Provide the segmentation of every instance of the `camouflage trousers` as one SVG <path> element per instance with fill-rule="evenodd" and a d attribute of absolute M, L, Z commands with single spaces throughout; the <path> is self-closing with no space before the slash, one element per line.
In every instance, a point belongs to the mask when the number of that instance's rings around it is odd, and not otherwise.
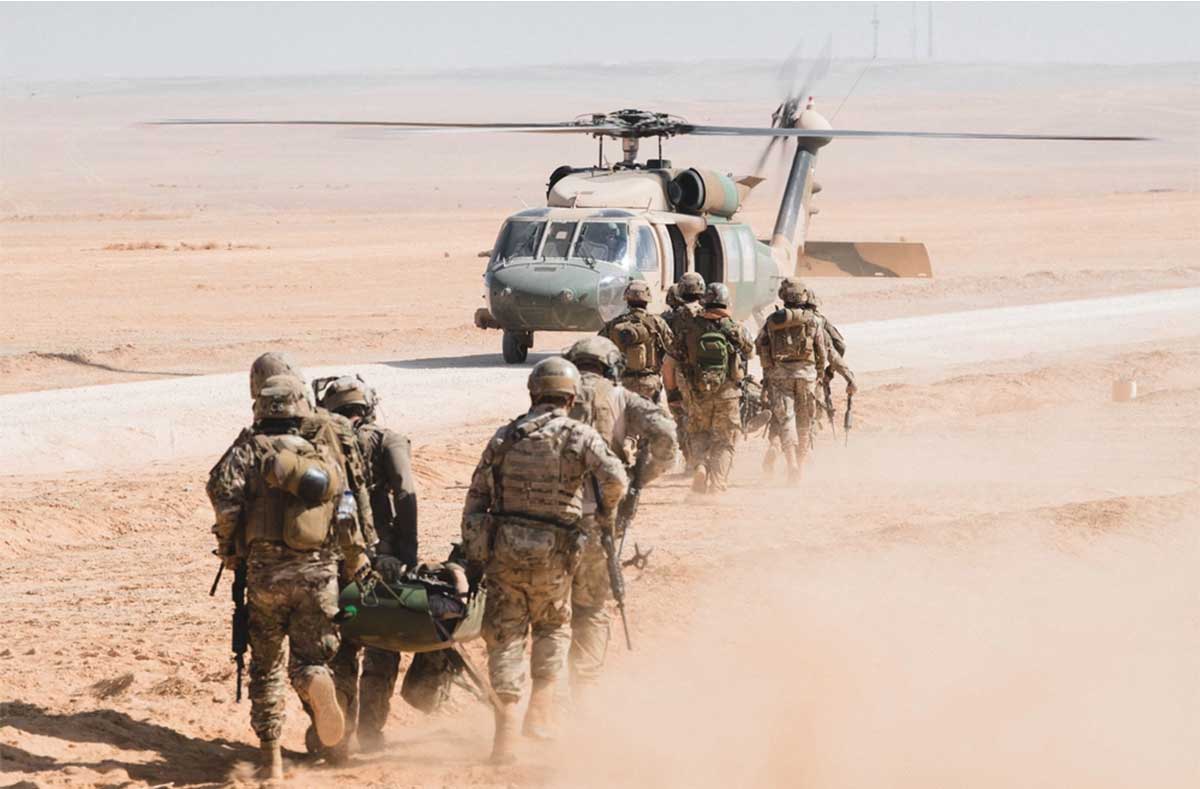
<path fill-rule="evenodd" d="M 331 663 L 339 700 L 345 712 L 345 730 L 347 738 L 360 729 L 360 737 L 380 734 L 388 718 L 401 663 L 401 654 L 359 645 L 349 641 L 344 641 Z"/>
<path fill-rule="evenodd" d="M 805 456 L 809 450 L 811 430 L 816 411 L 816 383 L 802 378 L 768 378 L 767 382 L 772 416 L 771 433 L 777 434 L 784 452 L 793 451 L 800 457 Z"/>
<path fill-rule="evenodd" d="M 249 646 L 251 652 L 249 686 L 252 727 L 261 740 L 277 740 L 282 732 L 285 716 L 285 667 L 284 638 L 288 641 L 286 674 L 300 698 L 307 706 L 309 685 L 316 676 L 330 673 L 328 663 L 338 649 L 339 639 L 332 620 L 338 609 L 337 565 L 334 556 L 320 552 L 296 552 L 279 543 L 257 541 L 252 544 L 247 561 L 247 601 L 249 609 Z"/>
<path fill-rule="evenodd" d="M 532 636 L 530 675 L 536 680 L 552 680 L 558 678 L 563 669 L 571 641 L 571 613 L 570 598 L 573 567 L 569 567 L 565 552 L 556 551 L 543 563 L 532 568 L 508 561 L 505 556 L 495 555 L 490 559 L 485 572 L 488 588 L 482 631 L 487 648 L 490 680 L 495 691 L 502 699 L 517 700 L 526 684 L 524 671 L 526 638 Z"/>
<path fill-rule="evenodd" d="M 607 603 L 611 598 L 611 587 L 607 569 L 607 560 L 601 541 L 600 528 L 594 516 L 586 516 L 580 525 L 587 538 L 579 566 L 574 575 L 571 590 L 571 644 L 569 654 L 570 671 L 573 684 L 597 680 L 602 669 L 610 636 L 611 615 Z"/>
<path fill-rule="evenodd" d="M 696 463 L 703 463 L 707 469 L 709 489 L 719 491 L 726 489 L 734 455 L 734 446 L 741 426 L 737 385 L 728 381 L 721 388 L 710 394 L 702 396 L 694 392 L 688 400 L 687 427 L 691 460 Z"/>
<path fill-rule="evenodd" d="M 626 374 L 621 377 L 621 383 L 624 388 L 650 400 L 655 403 L 659 403 L 659 396 L 663 388 L 662 376 L 658 374 L 640 375 Z"/>

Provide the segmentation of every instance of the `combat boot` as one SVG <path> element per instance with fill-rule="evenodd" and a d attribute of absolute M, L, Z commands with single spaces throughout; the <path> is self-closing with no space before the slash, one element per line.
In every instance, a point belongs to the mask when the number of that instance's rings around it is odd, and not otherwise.
<path fill-rule="evenodd" d="M 530 701 L 526 713 L 522 732 L 524 736 L 543 741 L 549 741 L 555 739 L 557 735 L 556 706 L 556 697 L 557 683 L 554 679 L 546 680 L 533 679 Z"/>
<path fill-rule="evenodd" d="M 493 748 L 491 756 L 491 763 L 497 765 L 511 764 L 516 761 L 514 748 L 517 731 L 517 714 L 516 707 L 517 701 L 513 699 L 501 698 L 500 703 L 494 707 L 495 729 Z"/>
<path fill-rule="evenodd" d="M 798 448 L 792 448 L 788 453 L 787 457 L 788 463 L 788 483 L 793 485 L 798 484 L 802 481 L 803 473 L 803 464 L 805 455 Z"/>
<path fill-rule="evenodd" d="M 775 447 L 772 445 L 769 446 L 762 463 L 762 470 L 765 477 L 774 477 L 775 469 L 778 453 Z"/>
<path fill-rule="evenodd" d="M 386 743 L 383 732 L 368 728 L 360 727 L 357 732 L 358 745 L 360 750 L 365 753 L 372 753 L 382 751 Z"/>
<path fill-rule="evenodd" d="M 343 738 L 345 731 L 345 722 L 332 677 L 328 672 L 319 672 L 310 679 L 307 689 L 307 700 L 311 710 L 313 724 L 320 743 L 327 748 L 338 745 Z"/>
<path fill-rule="evenodd" d="M 708 488 L 708 471 L 704 463 L 698 463 L 695 468 L 692 484 L 692 490 L 694 493 L 703 494 L 707 492 Z"/>
<path fill-rule="evenodd" d="M 281 748 L 278 740 L 261 740 L 260 745 L 259 761 L 255 776 L 264 783 L 282 781 L 283 777 L 282 755 Z"/>

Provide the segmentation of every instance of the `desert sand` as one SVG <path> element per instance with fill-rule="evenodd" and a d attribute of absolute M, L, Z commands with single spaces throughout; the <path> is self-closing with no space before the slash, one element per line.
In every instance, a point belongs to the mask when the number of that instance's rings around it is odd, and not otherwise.
<path fill-rule="evenodd" d="M 839 142 L 821 153 L 814 239 L 925 241 L 934 264 L 933 281 L 814 280 L 829 315 L 846 329 L 861 382 L 850 439 L 823 429 L 801 487 L 763 475 L 761 437 L 740 444 L 731 492 L 697 504 L 677 477 L 648 489 L 631 540 L 655 550 L 648 569 L 628 574 L 633 653 L 614 637 L 605 686 L 554 747 L 526 747 L 519 767 L 489 768 L 490 712 L 463 691 L 446 711 L 427 718 L 395 699 L 386 750 L 333 769 L 304 760 L 300 706 L 293 702 L 284 738 L 293 786 L 974 786 L 1194 787 L 1200 779 L 1200 492 L 1200 103 L 1196 65 L 1118 67 L 877 65 L 836 117 L 838 127 L 1146 133 L 1159 141 L 1137 145 Z M 550 70 L 254 80 L 5 84 L 0 102 L 0 570 L 0 781 L 20 786 L 217 786 L 246 781 L 254 743 L 247 702 L 234 705 L 227 588 L 207 597 L 214 570 L 205 472 L 250 416 L 245 370 L 261 351 L 286 350 L 312 373 L 356 369 L 382 390 L 385 423 L 413 437 L 420 485 L 422 556 L 441 559 L 456 536 L 465 482 L 491 429 L 524 409 L 523 371 L 499 360 L 499 335 L 474 329 L 482 260 L 506 214 L 543 199 L 545 177 L 557 164 L 590 162 L 592 144 L 501 136 L 409 137 L 310 130 L 151 128 L 138 123 L 172 117 L 266 116 L 558 120 L 597 109 L 644 105 L 704 122 L 764 122 L 774 106 L 769 64 L 717 68 L 659 65 L 583 75 Z M 753 143 L 670 140 L 669 159 L 744 173 L 758 153 Z M 819 107 L 837 108 L 862 65 L 842 63 L 816 92 Z M 758 187 L 745 212 L 764 235 L 771 227 L 779 179 Z M 1135 376 L 1140 397 L 1113 403 L 1111 384 Z M 570 335 L 539 335 L 532 358 L 561 349 Z"/>

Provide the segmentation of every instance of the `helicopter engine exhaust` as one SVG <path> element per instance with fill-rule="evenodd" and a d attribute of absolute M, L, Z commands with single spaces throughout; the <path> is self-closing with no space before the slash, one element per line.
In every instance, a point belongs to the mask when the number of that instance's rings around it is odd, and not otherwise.
<path fill-rule="evenodd" d="M 668 185 L 668 197 L 673 205 L 680 211 L 690 213 L 708 213 L 727 218 L 731 217 L 740 207 L 741 195 L 733 179 L 716 171 L 691 168 L 678 174 Z"/>

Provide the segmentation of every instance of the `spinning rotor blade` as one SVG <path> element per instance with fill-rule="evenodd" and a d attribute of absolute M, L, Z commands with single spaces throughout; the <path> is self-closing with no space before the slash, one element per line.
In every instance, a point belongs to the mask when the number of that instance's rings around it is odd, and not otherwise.
<path fill-rule="evenodd" d="M 734 136 L 812 138 L 921 138 L 944 139 L 1096 141 L 1148 141 L 1156 138 L 1135 136 L 1041 134 L 1007 133 L 904 131 L 893 130 L 809 129 L 762 127 L 740 127 L 693 125 L 687 124 L 680 127 L 676 133 L 703 136 Z"/>
<path fill-rule="evenodd" d="M 760 156 L 753 167 L 752 172 L 756 177 L 760 176 L 764 168 L 774 146 L 779 142 L 780 138 L 776 137 L 772 137 L 764 148 Z"/>
<path fill-rule="evenodd" d="M 784 102 L 798 94 L 796 89 L 799 82 L 799 73 L 801 62 L 801 55 L 803 44 L 802 38 L 781 66 L 779 73 L 779 81 Z"/>
<path fill-rule="evenodd" d="M 821 51 L 816 60 L 814 60 L 809 72 L 801 86 L 800 90 L 792 92 L 789 97 L 797 102 L 799 108 L 799 102 L 803 101 L 812 94 L 813 89 L 818 82 L 826 77 L 830 73 L 832 58 L 832 35 L 829 35 L 826 39 Z"/>
<path fill-rule="evenodd" d="M 148 123 L 154 126 L 299 126 L 391 129 L 400 132 L 465 132 L 550 133 L 615 134 L 622 131 L 621 127 L 602 124 L 584 124 L 572 122 L 550 123 L 460 123 L 373 121 L 303 120 L 206 119 L 172 119 Z"/>

